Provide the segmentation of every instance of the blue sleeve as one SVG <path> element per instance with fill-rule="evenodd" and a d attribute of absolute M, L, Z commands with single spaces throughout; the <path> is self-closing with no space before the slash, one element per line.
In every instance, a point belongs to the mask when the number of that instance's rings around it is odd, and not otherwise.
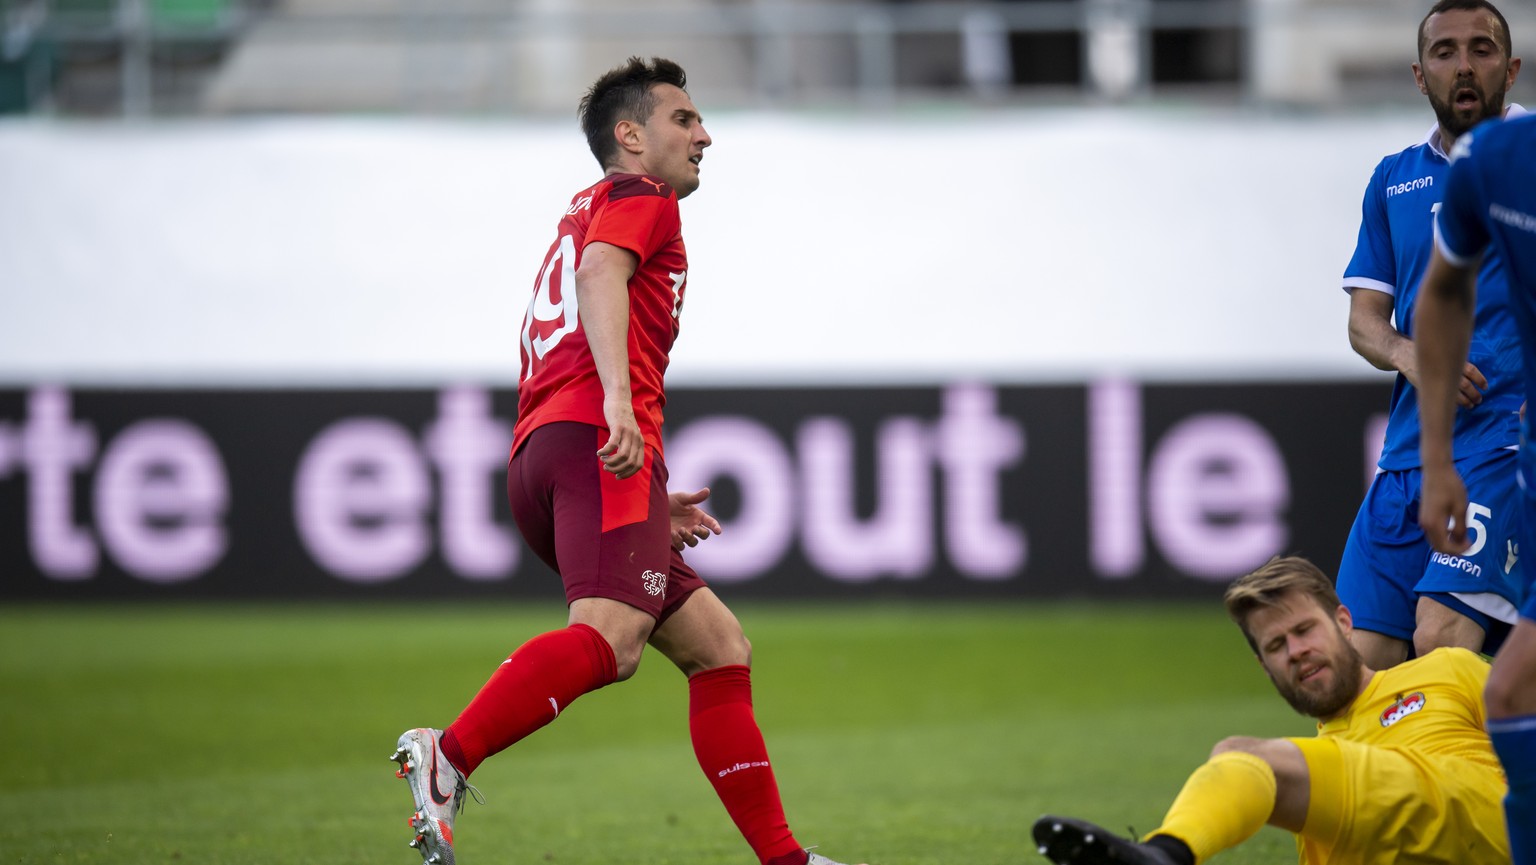
<path fill-rule="evenodd" d="M 1491 239 L 1484 217 L 1486 207 L 1480 160 L 1474 154 L 1474 132 L 1464 133 L 1453 149 L 1452 162 L 1446 176 L 1445 193 L 1435 221 L 1436 245 L 1446 259 L 1460 267 L 1468 264 L 1484 251 Z"/>
<path fill-rule="evenodd" d="M 1362 217 L 1355 251 L 1345 271 L 1343 285 L 1347 289 L 1366 287 L 1395 294 L 1397 286 L 1396 263 L 1382 186 L 1385 163 L 1384 159 L 1375 169 L 1367 186 L 1362 203 Z"/>

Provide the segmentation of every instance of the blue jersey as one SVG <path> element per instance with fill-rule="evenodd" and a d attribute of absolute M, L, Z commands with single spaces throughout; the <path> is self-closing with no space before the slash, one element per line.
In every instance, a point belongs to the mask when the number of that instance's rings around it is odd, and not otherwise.
<path fill-rule="evenodd" d="M 1442 254 L 1453 263 L 1465 266 L 1482 251 L 1505 262 L 1510 283 L 1511 301 L 1520 331 L 1527 336 L 1522 349 L 1525 369 L 1523 399 L 1536 399 L 1536 115 L 1503 122 L 1487 122 L 1462 136 L 1453 149 L 1453 162 L 1446 181 L 1445 200 L 1436 224 L 1436 240 Z M 1528 482 L 1536 476 L 1536 448 L 1526 446 L 1521 453 L 1522 475 Z M 1479 317 L 1481 313 L 1483 285 L 1480 277 L 1477 285 Z"/>
<path fill-rule="evenodd" d="M 1377 290 L 1393 295 L 1396 329 L 1411 337 L 1413 330 L 1414 301 L 1433 249 L 1435 212 L 1440 207 L 1449 160 L 1439 147 L 1436 128 L 1424 142 L 1382 159 L 1367 186 L 1357 247 L 1344 275 L 1345 290 Z M 1509 302 L 1509 294 L 1501 256 L 1488 255 L 1479 274 L 1475 323 L 1469 359 L 1489 381 L 1480 406 L 1457 410 L 1453 445 L 1459 460 L 1489 454 L 1519 444 L 1518 411 L 1523 399 L 1520 339 Z M 1419 421 L 1415 389 L 1399 373 L 1389 402 L 1390 414 L 1379 466 L 1386 471 L 1419 468 Z M 1512 105 L 1508 115 L 1514 117 L 1524 112 Z"/>

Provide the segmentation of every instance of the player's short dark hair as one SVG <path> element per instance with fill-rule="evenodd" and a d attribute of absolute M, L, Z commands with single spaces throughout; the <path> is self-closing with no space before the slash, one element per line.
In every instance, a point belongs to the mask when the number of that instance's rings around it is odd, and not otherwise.
<path fill-rule="evenodd" d="M 1306 559 L 1294 556 L 1276 556 L 1256 570 L 1234 581 L 1225 592 L 1224 603 L 1229 616 L 1239 626 L 1252 649 L 1258 654 L 1257 644 L 1247 626 L 1247 619 L 1256 609 L 1276 607 L 1290 592 L 1297 591 L 1314 600 L 1323 610 L 1331 615 L 1341 604 L 1333 583 L 1323 571 Z"/>
<path fill-rule="evenodd" d="M 650 117 L 657 103 L 653 88 L 665 83 L 686 90 L 686 74 L 680 65 L 664 58 L 654 57 L 648 60 L 632 55 L 625 64 L 608 71 L 595 82 L 580 101 L 578 112 L 579 120 L 592 152 L 605 170 L 618 153 L 619 146 L 613 134 L 614 126 L 623 119 L 642 124 Z"/>
<path fill-rule="evenodd" d="M 1426 48 L 1426 28 L 1429 18 L 1437 14 L 1455 10 L 1485 10 L 1492 13 L 1499 25 L 1498 39 L 1507 59 L 1512 57 L 1512 40 L 1508 23 L 1503 14 L 1488 0 L 1439 0 L 1425 15 L 1418 26 L 1418 58 L 1422 62 Z"/>

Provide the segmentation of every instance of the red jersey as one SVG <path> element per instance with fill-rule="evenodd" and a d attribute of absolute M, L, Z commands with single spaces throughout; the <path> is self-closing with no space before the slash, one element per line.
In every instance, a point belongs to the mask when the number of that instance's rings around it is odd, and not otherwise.
<path fill-rule="evenodd" d="M 613 174 L 574 196 L 538 276 L 521 332 L 521 370 L 518 412 L 512 448 L 514 454 L 534 428 L 555 421 L 576 421 L 606 428 L 603 410 L 603 389 L 578 311 L 574 277 L 587 244 L 600 241 L 631 251 L 640 262 L 629 282 L 628 354 L 634 414 L 645 441 L 660 454 L 664 399 L 663 378 L 677 333 L 687 271 L 687 263 L 676 194 L 665 182 L 647 175 Z"/>

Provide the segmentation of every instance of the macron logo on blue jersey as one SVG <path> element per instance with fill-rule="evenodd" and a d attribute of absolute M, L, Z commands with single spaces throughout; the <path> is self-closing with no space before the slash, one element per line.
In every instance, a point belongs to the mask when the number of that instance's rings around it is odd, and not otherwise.
<path fill-rule="evenodd" d="M 1425 176 L 1384 188 L 1387 197 L 1434 187 L 1434 176 Z"/>
<path fill-rule="evenodd" d="M 1531 233 L 1536 233 L 1536 216 L 1496 204 L 1490 204 L 1489 209 L 1490 218 L 1520 230 Z"/>

